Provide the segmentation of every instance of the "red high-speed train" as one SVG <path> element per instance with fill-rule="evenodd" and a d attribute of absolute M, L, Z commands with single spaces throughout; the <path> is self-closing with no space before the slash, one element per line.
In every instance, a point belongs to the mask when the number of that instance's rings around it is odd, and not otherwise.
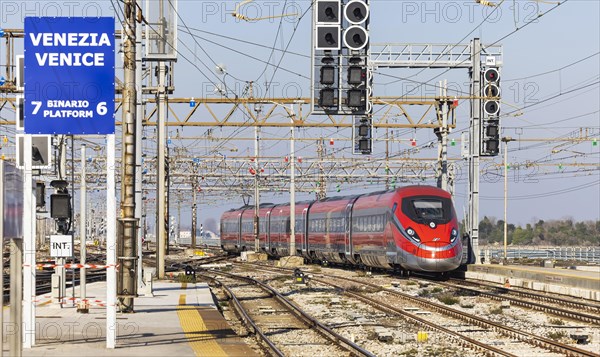
<path fill-rule="evenodd" d="M 462 243 L 459 237 L 457 218 L 449 193 L 438 188 L 426 186 L 409 186 L 393 190 L 350 196 L 328 198 L 320 201 L 297 202 L 295 206 L 295 240 L 296 254 L 311 260 L 383 268 L 389 268 L 403 272 L 413 271 L 442 273 L 456 269 L 462 262 Z M 261 250 L 274 257 L 289 255 L 290 229 L 290 204 L 264 204 L 259 207 L 259 242 Z M 224 212 L 221 219 L 221 245 L 225 251 L 236 253 L 246 250 L 253 251 L 255 246 L 254 225 L 255 210 L 252 205 Z"/>

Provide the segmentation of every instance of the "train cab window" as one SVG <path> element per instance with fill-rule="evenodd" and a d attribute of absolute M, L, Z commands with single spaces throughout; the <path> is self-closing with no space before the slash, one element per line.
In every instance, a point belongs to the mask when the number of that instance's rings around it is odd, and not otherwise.
<path fill-rule="evenodd" d="M 417 201 L 413 201 L 413 205 L 416 213 L 418 217 L 422 217 L 424 219 L 443 219 L 443 209 L 441 201 L 423 200 L 419 200 Z"/>
<path fill-rule="evenodd" d="M 449 199 L 438 197 L 410 197 L 403 200 L 402 204 L 403 206 L 401 211 L 414 221 L 434 221 L 440 223 L 447 223 L 452 217 L 452 205 Z"/>

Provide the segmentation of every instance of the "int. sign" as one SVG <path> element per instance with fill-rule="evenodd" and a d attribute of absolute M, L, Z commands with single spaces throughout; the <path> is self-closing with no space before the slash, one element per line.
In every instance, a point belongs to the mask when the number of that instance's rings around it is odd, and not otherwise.
<path fill-rule="evenodd" d="M 485 59 L 486 66 L 496 66 L 496 57 L 492 56 L 486 56 Z"/>
<path fill-rule="evenodd" d="M 73 256 L 73 237 L 70 235 L 50 235 L 50 256 L 56 258 L 67 258 Z"/>
<path fill-rule="evenodd" d="M 81 17 L 26 17 L 24 24 L 25 35 L 24 42 L 24 128 L 26 134 L 56 134 L 97 135 L 114 134 L 115 128 L 114 110 L 115 86 L 115 31 L 114 18 L 106 17 L 93 18 Z"/>

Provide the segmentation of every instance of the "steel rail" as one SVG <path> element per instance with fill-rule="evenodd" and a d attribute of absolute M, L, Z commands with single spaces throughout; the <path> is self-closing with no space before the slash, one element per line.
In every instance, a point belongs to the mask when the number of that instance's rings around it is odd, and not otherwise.
<path fill-rule="evenodd" d="M 541 348 L 571 356 L 598 357 L 598 354 L 565 344 L 524 331 L 507 326 L 502 325 L 486 319 L 476 316 L 448 307 L 426 300 L 373 284 L 349 278 L 345 278 L 346 280 L 380 289 L 387 292 L 410 301 L 424 308 L 435 310 L 435 311 L 485 328 L 489 328 L 502 334 L 536 346 Z"/>
<path fill-rule="evenodd" d="M 326 338 L 356 355 L 363 356 L 375 357 L 375 355 L 368 351 L 341 335 L 337 333 L 310 315 L 276 290 L 270 286 L 253 278 L 241 276 L 234 274 L 217 271 L 211 271 L 211 273 L 249 282 L 258 286 L 272 295 L 276 299 L 290 310 L 296 317 L 300 319 L 308 326 L 318 332 Z M 202 276 L 206 276 L 205 274 L 201 274 Z"/>
<path fill-rule="evenodd" d="M 274 354 L 281 357 L 286 355 L 279 349 L 275 345 L 265 334 L 262 330 L 248 314 L 246 310 L 231 289 L 216 278 L 210 276 L 205 274 L 198 274 L 203 277 L 211 280 L 227 291 L 227 293 L 234 303 L 235 308 L 239 315 L 246 325 L 251 327 L 255 334 L 259 336 L 262 341 L 267 345 Z"/>
<path fill-rule="evenodd" d="M 524 300 L 502 294 L 485 291 L 472 287 L 468 287 L 457 283 L 441 282 L 437 281 L 435 283 L 448 287 L 472 292 L 497 301 L 509 301 L 514 305 L 532 309 L 538 311 L 540 311 L 555 315 L 569 318 L 598 325 L 600 325 L 600 316 L 596 315 L 592 315 L 559 307 L 546 305 L 542 303 Z M 557 299 L 532 293 L 526 293 L 522 295 L 532 299 L 545 300 L 552 303 L 559 304 L 567 304 L 577 308 L 582 308 L 579 304 L 571 302 L 570 303 L 566 300 L 557 298 Z M 482 286 L 497 288 L 486 284 L 482 284 Z M 505 289 L 510 293 L 512 291 Z"/>
<path fill-rule="evenodd" d="M 541 348 L 571 356 L 598 357 L 598 354 L 565 344 L 524 331 L 507 326 L 502 325 L 486 319 L 476 316 L 423 299 L 390 289 L 374 284 L 350 278 L 324 274 L 313 274 L 313 276 L 320 276 L 326 278 L 336 278 L 376 288 L 407 300 L 423 308 L 433 310 L 439 313 L 485 328 L 489 328 L 504 335 Z M 333 285 L 328 281 L 313 278 L 313 280 L 326 284 Z M 270 267 L 271 269 L 288 271 L 290 269 Z"/>
<path fill-rule="evenodd" d="M 533 291 L 530 291 L 518 290 L 514 288 L 509 288 L 479 281 L 469 281 L 457 278 L 452 278 L 449 280 L 460 284 L 464 284 L 478 286 L 484 286 L 493 289 L 498 289 L 507 294 L 519 296 L 553 303 L 571 307 L 582 310 L 586 310 L 594 313 L 600 316 L 600 304 L 589 303 L 580 301 L 575 301 L 555 296 L 551 296 Z"/>

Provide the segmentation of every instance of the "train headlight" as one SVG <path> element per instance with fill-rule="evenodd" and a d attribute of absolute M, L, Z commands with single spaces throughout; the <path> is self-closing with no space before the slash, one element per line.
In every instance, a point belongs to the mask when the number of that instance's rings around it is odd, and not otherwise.
<path fill-rule="evenodd" d="M 451 232 L 451 234 L 450 241 L 453 242 L 455 241 L 458 235 L 458 232 L 454 227 Z"/>
<path fill-rule="evenodd" d="M 406 232 L 408 236 L 408 237 L 417 242 L 420 242 L 420 239 L 414 229 L 410 228 L 408 228 L 407 227 Z"/>

